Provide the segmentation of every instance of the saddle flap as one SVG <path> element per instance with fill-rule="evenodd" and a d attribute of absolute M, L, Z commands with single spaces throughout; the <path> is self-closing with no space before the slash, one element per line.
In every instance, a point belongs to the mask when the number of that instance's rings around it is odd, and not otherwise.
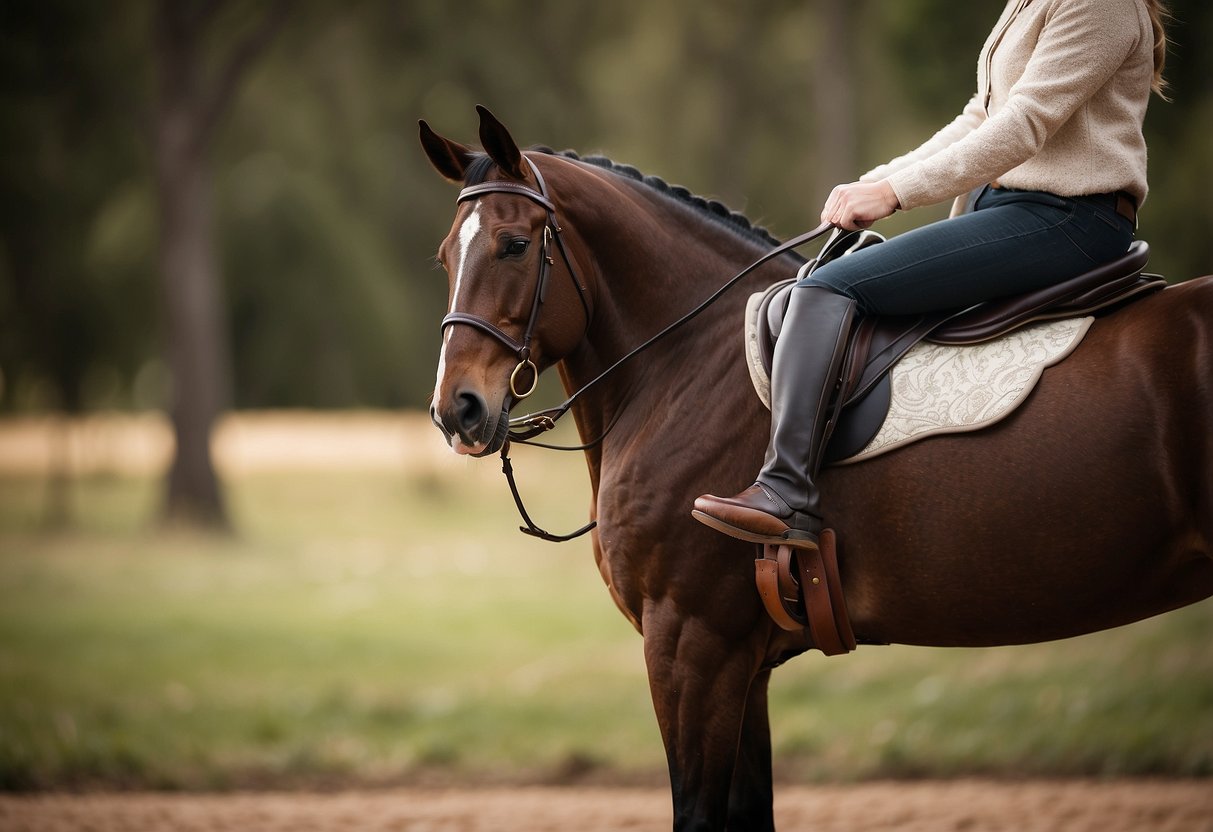
<path fill-rule="evenodd" d="M 844 385 L 846 400 L 830 434 L 824 457 L 825 464 L 830 464 L 852 456 L 863 448 L 878 432 L 890 405 L 891 389 L 887 372 L 875 377 L 861 390 L 857 384 L 866 367 L 871 341 L 867 336 L 872 333 L 871 321 L 862 319 L 853 334 L 845 365 L 847 374 L 856 376 Z M 792 278 L 774 284 L 765 291 L 751 296 L 746 313 L 747 364 L 755 390 L 765 406 L 770 407 L 770 380 L 775 342 L 782 325 L 790 293 L 798 279 Z M 920 337 L 905 345 L 903 352 L 915 344 Z"/>

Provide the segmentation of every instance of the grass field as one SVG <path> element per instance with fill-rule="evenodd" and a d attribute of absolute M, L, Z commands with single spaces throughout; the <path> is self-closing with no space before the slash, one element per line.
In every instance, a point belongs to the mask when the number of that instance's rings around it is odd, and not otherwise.
<path fill-rule="evenodd" d="M 262 452 L 259 464 L 239 464 L 239 441 L 225 458 L 225 485 L 238 533 L 217 538 L 153 530 L 159 483 L 148 471 L 95 462 L 79 468 L 69 491 L 70 524 L 46 529 L 47 478 L 0 447 L 0 789 L 95 787 L 207 788 L 419 782 L 655 782 L 663 776 L 664 758 L 648 698 L 639 638 L 612 606 L 585 542 L 549 545 L 522 536 L 496 463 L 449 460 L 422 419 L 372 421 L 296 421 L 277 463 L 263 452 L 272 443 L 245 422 L 228 429 Z M 848 657 L 803 656 L 777 671 L 771 698 L 778 774 L 782 778 L 816 782 L 894 776 L 1213 775 L 1213 604 L 1207 603 L 1114 631 L 1046 645 L 980 650 L 867 647 Z M 563 530 L 584 522 L 589 491 L 580 459 L 523 449 L 515 455 L 522 485 L 540 522 Z M 370 435 L 396 443 L 376 456 Z"/>

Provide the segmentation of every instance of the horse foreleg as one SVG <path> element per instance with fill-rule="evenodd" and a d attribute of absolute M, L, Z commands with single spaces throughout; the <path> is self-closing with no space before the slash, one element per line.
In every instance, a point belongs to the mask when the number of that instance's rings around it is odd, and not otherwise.
<path fill-rule="evenodd" d="M 768 708 L 768 687 L 771 671 L 766 669 L 753 679 L 746 702 L 740 740 L 729 801 L 728 828 L 740 830 L 774 830 L 773 805 L 772 755 Z"/>
<path fill-rule="evenodd" d="M 671 781 L 675 830 L 724 830 L 730 815 L 730 801 L 743 723 L 747 722 L 746 699 L 758 669 L 753 652 L 714 631 L 701 619 L 681 616 L 671 609 L 646 611 L 644 640 L 645 656 L 655 711 L 666 749 Z M 738 828 L 762 828 L 737 818 Z"/>

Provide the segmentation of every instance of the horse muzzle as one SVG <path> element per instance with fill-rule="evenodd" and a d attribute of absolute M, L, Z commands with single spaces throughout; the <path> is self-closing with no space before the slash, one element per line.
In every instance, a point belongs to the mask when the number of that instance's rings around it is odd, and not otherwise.
<path fill-rule="evenodd" d="M 509 428 L 509 396 L 503 404 L 500 411 L 495 414 L 482 395 L 475 391 L 463 390 L 456 394 L 450 406 L 441 409 L 437 404 L 430 406 L 431 420 L 444 436 L 448 444 L 456 454 L 482 457 L 498 452 L 506 440 Z"/>

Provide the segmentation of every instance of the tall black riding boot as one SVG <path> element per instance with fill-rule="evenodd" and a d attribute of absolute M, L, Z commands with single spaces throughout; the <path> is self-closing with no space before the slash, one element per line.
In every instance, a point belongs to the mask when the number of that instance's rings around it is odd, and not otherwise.
<path fill-rule="evenodd" d="M 801 548 L 815 548 L 821 527 L 820 495 L 816 483 L 824 449 L 826 431 L 855 312 L 855 301 L 822 287 L 795 287 L 775 350 L 771 379 L 771 434 L 764 465 L 754 485 L 732 498 L 704 495 L 695 500 L 694 517 L 712 528 L 739 539 L 764 544 L 786 544 Z"/>

